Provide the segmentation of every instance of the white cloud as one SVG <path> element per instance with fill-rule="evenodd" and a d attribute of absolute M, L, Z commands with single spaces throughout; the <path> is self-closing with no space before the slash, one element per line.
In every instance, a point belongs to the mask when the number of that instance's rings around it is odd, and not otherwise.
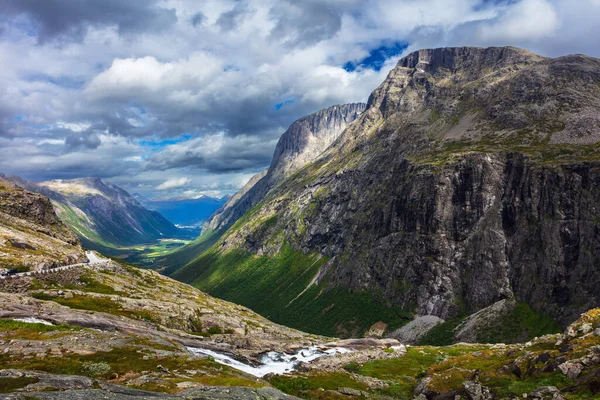
<path fill-rule="evenodd" d="M 411 50 L 424 47 L 508 45 L 521 46 L 550 57 L 579 52 L 600 57 L 598 13 L 600 0 L 530 0 L 487 2 L 480 0 L 370 0 L 313 0 L 302 2 L 279 0 L 166 0 L 130 3 L 113 0 L 102 1 L 101 15 L 94 15 L 71 0 L 56 0 L 58 7 L 14 12 L 30 3 L 11 0 L 0 3 L 13 7 L 12 16 L 0 21 L 0 144 L 0 171 L 42 178 L 99 175 L 131 189 L 140 185 L 150 198 L 157 187 L 189 177 L 190 183 L 168 190 L 180 194 L 185 190 L 231 193 L 241 186 L 245 178 L 267 166 L 278 137 L 294 119 L 336 103 L 363 101 L 384 78 L 398 57 L 390 58 L 379 72 L 367 67 L 348 72 L 342 66 L 349 61 L 358 62 L 383 43 L 406 42 Z M 49 24 L 60 11 L 66 25 L 53 28 Z M 46 28 L 32 37 L 31 26 Z M 277 111 L 274 105 L 287 101 L 286 106 Z M 186 137 L 182 143 L 173 143 L 173 138 Z M 165 143 L 146 147 L 143 142 Z"/>
<path fill-rule="evenodd" d="M 185 177 L 181 177 L 183 178 L 176 178 L 170 179 L 161 184 L 157 186 L 156 187 L 157 190 L 168 190 L 176 188 L 179 188 L 187 185 L 191 182 L 189 178 Z"/>
<path fill-rule="evenodd" d="M 531 40 L 535 40 L 554 33 L 557 27 L 559 22 L 554 6 L 549 2 L 545 0 L 522 0 L 516 4 L 507 8 L 497 19 L 487 24 L 480 24 L 476 32 L 478 38 L 484 42 L 500 41 Z"/>

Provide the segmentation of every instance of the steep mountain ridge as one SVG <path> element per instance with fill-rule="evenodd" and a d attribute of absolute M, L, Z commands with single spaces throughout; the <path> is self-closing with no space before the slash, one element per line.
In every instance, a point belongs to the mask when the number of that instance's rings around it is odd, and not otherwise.
<path fill-rule="evenodd" d="M 106 247 L 116 247 L 151 242 L 159 238 L 176 236 L 180 233 L 176 227 L 159 213 L 145 209 L 142 205 L 124 190 L 118 186 L 107 183 L 98 178 L 83 178 L 68 180 L 57 180 L 34 183 L 22 179 L 18 177 L 8 177 L 14 182 L 32 191 L 37 192 L 49 197 L 52 201 L 58 215 L 79 237 L 87 247 L 95 249 L 102 249 Z"/>
<path fill-rule="evenodd" d="M 269 168 L 256 175 L 233 197 L 226 203 L 222 210 L 218 210 L 205 225 L 205 229 L 214 230 L 225 229 L 264 198 L 270 190 L 277 186 L 284 178 L 292 174 L 316 158 L 339 137 L 343 130 L 363 112 L 366 106 L 364 103 L 350 103 L 352 104 L 337 105 L 315 112 L 296 121 L 286 130 L 277 143 L 272 162 Z"/>
<path fill-rule="evenodd" d="M 247 305 L 277 321 L 296 326 L 310 325 L 313 332 L 331 329 L 339 335 L 361 335 L 373 322 L 382 321 L 390 330 L 417 316 L 433 315 L 447 319 L 473 313 L 497 302 L 513 298 L 538 313 L 549 314 L 564 326 L 588 309 L 600 305 L 597 287 L 600 277 L 596 261 L 600 255 L 600 233 L 597 228 L 600 174 L 598 155 L 600 127 L 600 60 L 576 54 L 551 60 L 520 49 L 508 48 L 454 48 L 421 50 L 404 57 L 370 97 L 367 108 L 330 148 L 302 169 L 302 174 L 287 177 L 257 206 L 240 219 L 212 247 L 173 276 L 221 297 Z M 252 268 L 283 258 L 289 261 L 286 266 L 270 272 L 270 282 L 291 281 L 287 302 L 257 302 L 252 284 L 240 291 L 241 281 L 253 282 Z M 356 307 L 355 298 L 363 299 L 363 308 Z M 300 312 L 296 320 L 286 316 Z"/>

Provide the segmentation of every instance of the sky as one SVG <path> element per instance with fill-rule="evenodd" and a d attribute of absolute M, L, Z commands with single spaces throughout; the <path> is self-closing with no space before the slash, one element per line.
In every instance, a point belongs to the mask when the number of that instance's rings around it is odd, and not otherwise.
<path fill-rule="evenodd" d="M 0 0 L 0 172 L 35 180 L 98 177 L 149 198 L 217 196 L 235 193 L 252 175 L 268 167 L 278 138 L 295 119 L 335 104 L 365 101 L 402 56 L 421 48 L 456 46 L 519 46 L 551 58 L 577 52 L 600 58 L 600 0 L 255 0 Z"/>

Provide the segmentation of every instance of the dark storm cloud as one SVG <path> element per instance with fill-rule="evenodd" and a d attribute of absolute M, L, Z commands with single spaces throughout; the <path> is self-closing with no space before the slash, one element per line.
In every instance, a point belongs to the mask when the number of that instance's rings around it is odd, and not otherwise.
<path fill-rule="evenodd" d="M 157 0 L 112 0 L 92 1 L 70 0 L 3 0 L 0 4 L 0 13 L 8 16 L 27 15 L 37 24 L 37 37 L 40 43 L 56 38 L 80 40 L 85 34 L 89 26 L 105 26 L 116 25 L 120 33 L 126 34 L 147 31 L 159 31 L 174 24 L 177 20 L 174 10 L 160 8 L 156 6 Z"/>
<path fill-rule="evenodd" d="M 220 27 L 222 31 L 230 31 L 236 29 L 237 27 L 243 20 L 247 15 L 249 10 L 247 3 L 242 1 L 236 4 L 234 8 L 220 15 L 216 22 L 216 24 Z"/>
<path fill-rule="evenodd" d="M 222 134 L 205 136 L 180 143 L 172 146 L 151 156 L 145 165 L 147 170 L 168 170 L 176 168 L 191 168 L 202 169 L 212 173 L 224 173 L 236 171 L 252 170 L 269 164 L 272 156 L 274 140 L 269 141 L 256 136 L 248 136 L 232 138 Z"/>
<path fill-rule="evenodd" d="M 201 25 L 206 21 L 206 17 L 203 13 L 199 12 L 198 12 L 194 14 L 190 20 L 191 24 L 195 27 Z"/>
<path fill-rule="evenodd" d="M 98 148 L 101 144 L 101 140 L 99 136 L 94 132 L 82 132 L 80 133 L 72 133 L 66 137 L 65 142 L 65 146 L 71 151 L 77 150 L 85 148 L 90 149 L 94 149 Z"/>
<path fill-rule="evenodd" d="M 271 39 L 279 42 L 283 42 L 289 45 L 303 47 L 308 46 L 333 37 L 341 29 L 341 21 L 343 10 L 334 7 L 334 2 L 302 1 L 303 2 L 291 1 L 282 1 L 276 3 L 270 10 L 271 18 L 277 23 L 271 32 Z"/>

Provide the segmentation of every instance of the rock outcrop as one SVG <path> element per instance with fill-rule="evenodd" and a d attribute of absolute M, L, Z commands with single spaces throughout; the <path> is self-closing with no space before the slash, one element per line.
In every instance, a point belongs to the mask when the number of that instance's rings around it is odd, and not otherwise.
<path fill-rule="evenodd" d="M 367 108 L 322 155 L 304 167 L 301 175 L 292 175 L 283 180 L 253 213 L 223 235 L 217 244 L 180 273 L 192 282 L 212 267 L 217 259 L 233 251 L 275 257 L 284 244 L 303 254 L 317 252 L 328 259 L 313 282 L 325 293 L 337 287 L 354 293 L 370 293 L 380 304 L 418 316 L 433 315 L 444 319 L 476 312 L 508 297 L 531 306 L 536 312 L 549 314 L 565 326 L 583 312 L 600 304 L 598 259 L 600 255 L 600 232 L 597 228 L 600 197 L 600 164 L 597 153 L 600 143 L 600 60 L 576 54 L 554 59 L 541 57 L 524 50 L 509 48 L 453 48 L 416 51 L 402 59 L 370 97 Z M 315 292 L 300 293 L 296 302 L 326 310 L 329 304 L 307 298 Z M 219 294 L 235 302 L 235 295 L 222 289 Z M 229 274 L 237 270 L 229 264 Z M 203 279 L 195 282 L 203 289 Z"/>
<path fill-rule="evenodd" d="M 57 266 L 81 262 L 85 257 L 78 238 L 63 224 L 56 214 L 49 199 L 39 194 L 30 192 L 6 180 L 4 175 L 0 175 L 0 268 L 18 268 L 25 271 L 50 266 Z"/>

